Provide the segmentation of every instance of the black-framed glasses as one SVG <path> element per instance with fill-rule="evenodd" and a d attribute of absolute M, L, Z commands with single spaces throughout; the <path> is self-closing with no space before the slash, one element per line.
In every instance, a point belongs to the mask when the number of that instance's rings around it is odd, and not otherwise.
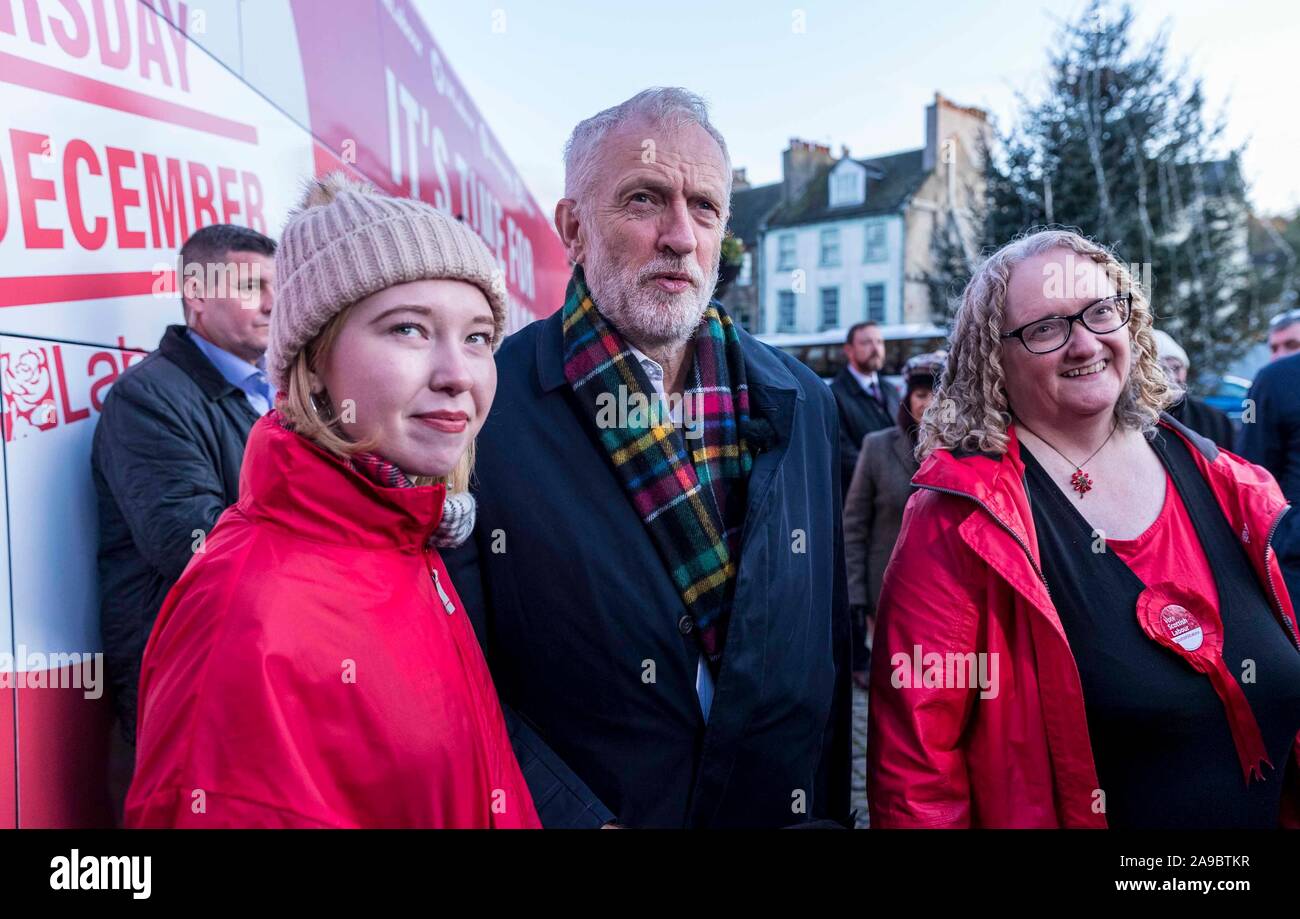
<path fill-rule="evenodd" d="M 1077 313 L 1063 317 L 1044 317 L 1002 334 L 1001 339 L 1018 338 L 1027 350 L 1036 354 L 1048 353 L 1062 347 L 1068 342 L 1075 322 L 1080 322 L 1093 333 L 1100 335 L 1116 331 L 1128 323 L 1132 310 L 1132 294 L 1103 298 L 1092 303 Z"/>

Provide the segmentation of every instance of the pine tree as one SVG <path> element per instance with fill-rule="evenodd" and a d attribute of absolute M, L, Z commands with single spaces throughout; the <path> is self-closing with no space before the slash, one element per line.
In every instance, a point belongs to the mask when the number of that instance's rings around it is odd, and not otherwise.
<path fill-rule="evenodd" d="M 1157 324 L 1179 340 L 1190 356 L 1194 375 L 1218 372 L 1262 337 L 1270 309 L 1263 294 L 1264 281 L 1252 267 L 1247 246 L 1249 207 L 1239 165 L 1240 149 L 1223 149 L 1223 122 L 1208 120 L 1200 81 L 1166 64 L 1167 30 L 1140 46 L 1132 36 L 1132 8 L 1094 0 L 1078 20 L 1064 24 L 1050 58 L 1048 93 L 1034 104 L 1021 97 L 1017 118 L 988 162 L 987 190 L 977 220 L 982 228 L 981 249 L 988 251 L 1038 226 L 1067 226 L 1113 248 L 1123 262 L 1137 267 L 1135 279 L 1147 285 Z M 935 232 L 933 290 L 958 288 L 970 274 L 957 272 L 950 242 Z"/>

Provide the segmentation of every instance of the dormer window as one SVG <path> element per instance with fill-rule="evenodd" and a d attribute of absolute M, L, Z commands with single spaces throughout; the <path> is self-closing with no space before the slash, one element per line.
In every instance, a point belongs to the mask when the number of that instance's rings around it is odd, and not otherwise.
<path fill-rule="evenodd" d="M 846 157 L 834 166 L 829 175 L 829 207 L 833 208 L 858 205 L 862 205 L 865 201 L 866 170 L 862 165 Z"/>

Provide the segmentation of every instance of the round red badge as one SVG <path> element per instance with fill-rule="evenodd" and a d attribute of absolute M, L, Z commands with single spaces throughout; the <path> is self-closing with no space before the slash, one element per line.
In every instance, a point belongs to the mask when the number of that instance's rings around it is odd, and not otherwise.
<path fill-rule="evenodd" d="M 1139 624 L 1148 637 L 1177 654 L 1193 668 L 1207 677 L 1224 707 L 1246 782 L 1263 778 L 1262 764 L 1272 768 L 1258 725 L 1242 688 L 1228 669 L 1223 659 L 1223 625 L 1218 609 L 1204 597 L 1187 590 L 1175 582 L 1168 581 L 1146 587 L 1139 596 L 1136 611 Z"/>
<path fill-rule="evenodd" d="M 1167 604 L 1160 611 L 1161 622 L 1169 637 L 1185 651 L 1195 651 L 1199 649 L 1204 639 L 1204 631 L 1195 616 L 1184 607 L 1176 604 Z"/>

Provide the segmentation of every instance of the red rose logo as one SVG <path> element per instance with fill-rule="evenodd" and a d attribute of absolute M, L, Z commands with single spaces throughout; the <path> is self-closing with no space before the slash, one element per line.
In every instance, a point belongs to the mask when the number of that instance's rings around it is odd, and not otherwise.
<path fill-rule="evenodd" d="M 47 430 L 57 425 L 58 419 L 55 403 L 53 383 L 46 352 L 42 349 L 30 349 L 16 356 L 0 355 L 0 378 L 2 378 L 7 440 L 27 436 L 35 430 Z"/>

